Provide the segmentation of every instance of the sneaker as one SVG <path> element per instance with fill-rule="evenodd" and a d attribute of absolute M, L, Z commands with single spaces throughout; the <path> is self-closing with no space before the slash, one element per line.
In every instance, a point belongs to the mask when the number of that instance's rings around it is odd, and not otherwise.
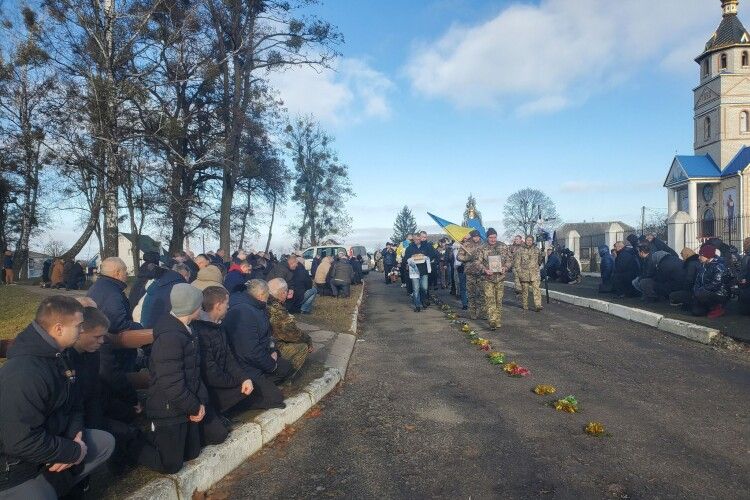
<path fill-rule="evenodd" d="M 713 319 L 718 318 L 724 315 L 725 314 L 725 310 L 723 306 L 721 305 L 717 305 L 717 306 L 713 308 L 708 312 L 707 317 Z"/>

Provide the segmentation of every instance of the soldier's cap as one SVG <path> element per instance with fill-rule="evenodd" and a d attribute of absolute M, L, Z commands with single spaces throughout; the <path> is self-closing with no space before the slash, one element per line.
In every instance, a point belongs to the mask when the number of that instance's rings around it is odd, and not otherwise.
<path fill-rule="evenodd" d="M 497 235 L 497 231 L 493 228 L 489 228 L 486 233 L 488 237 L 492 235 Z"/>
<path fill-rule="evenodd" d="M 480 233 L 476 230 L 472 230 L 469 234 L 469 236 L 473 237 L 480 236 Z"/>

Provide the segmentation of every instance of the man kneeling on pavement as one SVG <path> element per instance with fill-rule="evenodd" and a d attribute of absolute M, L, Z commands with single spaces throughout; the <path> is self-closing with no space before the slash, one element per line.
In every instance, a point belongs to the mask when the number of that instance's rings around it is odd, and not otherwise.
<path fill-rule="evenodd" d="M 268 282 L 270 294 L 268 305 L 269 316 L 272 330 L 272 334 L 282 358 L 287 359 L 291 362 L 296 373 L 303 365 L 308 355 L 312 350 L 312 340 L 308 334 L 304 332 L 297 326 L 294 318 L 287 310 L 285 306 L 289 291 L 287 283 L 282 278 L 275 278 Z"/>
<path fill-rule="evenodd" d="M 84 484 L 84 479 L 109 458 L 115 448 L 115 439 L 105 431 L 84 428 L 84 415 L 81 398 L 75 388 L 76 374 L 68 362 L 67 349 L 72 347 L 78 339 L 83 321 L 84 306 L 70 296 L 51 296 L 42 300 L 33 322 L 18 335 L 8 354 L 8 360 L 0 369 L 0 461 L 2 468 L 0 475 L 0 498 L 54 499 L 80 489 Z"/>

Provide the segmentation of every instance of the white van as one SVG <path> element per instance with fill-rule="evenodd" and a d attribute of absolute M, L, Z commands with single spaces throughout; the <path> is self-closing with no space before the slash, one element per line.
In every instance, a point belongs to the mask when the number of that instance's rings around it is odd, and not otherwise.
<path fill-rule="evenodd" d="M 335 245 L 328 245 L 324 246 L 318 246 L 310 247 L 303 252 L 302 256 L 304 260 L 306 269 L 309 273 L 311 271 L 312 261 L 315 256 L 324 257 L 330 256 L 335 257 L 340 253 L 348 253 L 346 247 Z"/>

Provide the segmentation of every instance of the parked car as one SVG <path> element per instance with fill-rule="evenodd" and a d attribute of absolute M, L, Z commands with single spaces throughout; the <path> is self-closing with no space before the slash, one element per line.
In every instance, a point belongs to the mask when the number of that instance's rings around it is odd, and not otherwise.
<path fill-rule="evenodd" d="M 323 246 L 318 246 L 310 247 L 303 252 L 302 256 L 305 263 L 305 267 L 308 272 L 311 271 L 312 261 L 315 256 L 325 257 L 330 256 L 336 257 L 339 252 L 348 253 L 346 247 L 335 245 L 327 245 Z"/>
<path fill-rule="evenodd" d="M 363 274 L 368 274 L 370 269 L 370 259 L 366 250 L 364 246 L 358 245 L 354 245 L 349 248 L 348 254 L 350 257 L 355 256 L 353 257 L 361 256 L 363 260 L 362 261 L 362 268 Z"/>

